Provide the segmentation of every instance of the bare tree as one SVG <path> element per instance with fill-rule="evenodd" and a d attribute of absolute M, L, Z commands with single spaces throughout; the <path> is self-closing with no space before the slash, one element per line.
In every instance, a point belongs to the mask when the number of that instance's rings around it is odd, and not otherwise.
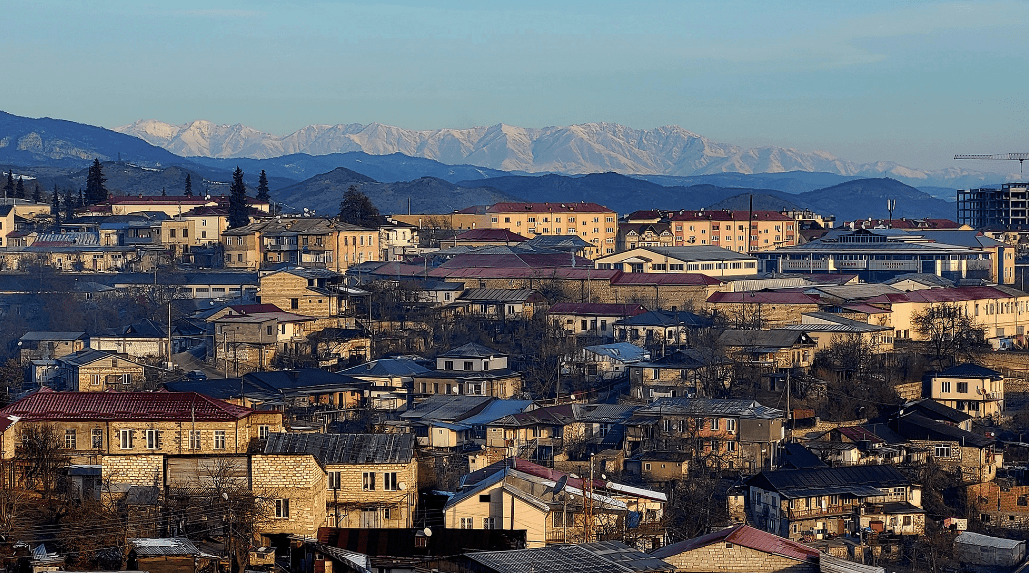
<path fill-rule="evenodd" d="M 981 354 L 988 349 L 985 330 L 962 306 L 952 303 L 944 303 L 931 305 L 912 316 L 913 327 L 923 340 L 926 353 L 936 367 L 941 369 L 958 361 L 978 363 L 982 360 Z"/>
<path fill-rule="evenodd" d="M 53 424 L 27 424 L 20 432 L 21 442 L 16 448 L 15 459 L 22 471 L 25 485 L 29 488 L 40 492 L 44 500 L 52 499 L 63 487 L 65 469 L 71 462 L 64 445 L 64 437 Z"/>

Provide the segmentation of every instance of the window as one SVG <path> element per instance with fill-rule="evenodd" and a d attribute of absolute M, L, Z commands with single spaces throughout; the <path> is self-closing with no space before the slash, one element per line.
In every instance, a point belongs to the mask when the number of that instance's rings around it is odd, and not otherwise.
<path fill-rule="evenodd" d="M 480 494 L 479 497 L 479 502 L 482 503 L 489 503 L 491 500 L 491 495 L 487 493 L 488 494 Z"/>
<path fill-rule="evenodd" d="M 725 421 L 726 431 L 729 433 L 735 433 L 736 431 L 737 421 L 734 419 L 726 419 Z"/>
<path fill-rule="evenodd" d="M 387 491 L 397 491 L 399 490 L 398 486 L 397 473 L 395 472 L 388 472 L 383 474 L 383 489 Z"/>
<path fill-rule="evenodd" d="M 188 445 L 189 449 L 194 450 L 199 450 L 201 447 L 201 430 L 188 430 Z"/>
<path fill-rule="evenodd" d="M 266 439 L 269 437 L 270 429 L 269 425 L 258 425 L 258 435 L 259 439 Z"/>
<path fill-rule="evenodd" d="M 721 428 L 719 428 L 720 423 L 719 425 L 720 420 L 717 418 L 712 418 L 711 421 L 711 430 L 713 431 L 717 431 Z"/>
<path fill-rule="evenodd" d="M 461 517 L 460 520 L 460 529 L 473 529 L 473 518 L 469 517 Z"/>
<path fill-rule="evenodd" d="M 471 371 L 473 368 L 473 363 L 470 361 L 465 361 L 463 365 L 463 369 L 466 371 Z"/>
<path fill-rule="evenodd" d="M 154 429 L 148 429 L 145 434 L 146 440 L 146 445 L 147 449 L 160 449 L 162 444 L 161 443 L 161 431 Z"/>
<path fill-rule="evenodd" d="M 726 440 L 725 445 L 726 452 L 735 452 L 736 450 L 737 445 L 735 441 L 727 441 Z"/>
<path fill-rule="evenodd" d="M 957 392 L 960 393 L 967 394 L 968 392 L 968 383 L 966 382 L 958 382 L 957 385 Z"/>
<path fill-rule="evenodd" d="M 65 449 L 76 449 L 76 445 L 77 441 L 76 436 L 76 430 L 72 429 L 65 429 L 64 445 Z"/>
<path fill-rule="evenodd" d="M 363 491 L 375 491 L 375 472 L 363 472 L 363 478 L 362 487 Z"/>
<path fill-rule="evenodd" d="M 100 428 L 96 428 L 91 430 L 91 447 L 94 449 L 103 449 L 103 432 Z"/>
<path fill-rule="evenodd" d="M 483 517 L 483 529 L 495 529 L 496 522 L 494 517 Z"/>
<path fill-rule="evenodd" d="M 270 336 L 274 334 L 274 325 L 267 325 L 266 328 L 266 335 Z"/>
<path fill-rule="evenodd" d="M 946 393 L 952 392 L 951 391 L 951 382 L 949 381 L 941 381 L 941 392 Z"/>
<path fill-rule="evenodd" d="M 651 471 L 651 463 L 645 463 L 644 466 L 644 470 L 647 471 Z"/>
<path fill-rule="evenodd" d="M 328 472 L 328 490 L 337 490 L 341 489 L 341 472 L 337 471 Z"/>
<path fill-rule="evenodd" d="M 217 450 L 225 449 L 226 445 L 226 434 L 224 430 L 214 430 L 214 443 L 213 448 Z"/>
<path fill-rule="evenodd" d="M 94 374 L 90 376 L 90 384 L 96 386 L 100 385 L 101 383 L 101 375 L 98 374 Z"/>
<path fill-rule="evenodd" d="M 120 449 L 133 449 L 134 431 L 130 429 L 121 429 L 119 432 Z"/>
<path fill-rule="evenodd" d="M 289 519 L 289 499 L 278 498 L 274 500 L 275 508 L 275 518 L 284 519 Z"/>
<path fill-rule="evenodd" d="M 934 453 L 935 457 L 951 457 L 951 444 L 936 444 L 934 448 Z"/>

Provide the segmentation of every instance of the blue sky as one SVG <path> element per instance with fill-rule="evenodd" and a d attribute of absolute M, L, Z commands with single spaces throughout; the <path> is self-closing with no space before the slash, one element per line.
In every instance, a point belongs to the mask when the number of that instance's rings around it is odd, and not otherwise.
<path fill-rule="evenodd" d="M 7 0 L 3 12 L 0 68 L 5 79 L 0 109 L 20 115 L 56 117 L 110 127 L 150 118 L 176 123 L 205 119 L 285 134 L 312 123 L 384 123 L 418 130 L 504 123 L 532 127 L 606 120 L 644 129 L 673 123 L 715 140 L 744 146 L 777 145 L 808 151 L 825 150 L 856 162 L 888 160 L 918 168 L 1012 168 L 1006 163 L 954 162 L 952 154 L 1027 151 L 1027 52 L 1022 41 L 1029 22 L 1028 2 L 701 2 L 679 1 L 625 2 L 295 2 L 87 1 Z"/>

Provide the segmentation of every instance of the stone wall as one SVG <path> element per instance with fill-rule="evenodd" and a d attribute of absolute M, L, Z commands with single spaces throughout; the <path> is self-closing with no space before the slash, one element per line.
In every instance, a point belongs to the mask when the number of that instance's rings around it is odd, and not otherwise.
<path fill-rule="evenodd" d="M 325 472 L 310 455 L 253 455 L 251 460 L 253 489 L 254 494 L 267 500 L 267 517 L 257 527 L 262 534 L 275 534 L 280 533 L 315 536 L 319 527 L 325 526 L 327 485 Z M 275 517 L 275 499 L 289 501 L 289 517 Z"/>
<path fill-rule="evenodd" d="M 663 559 L 676 567 L 677 571 L 689 572 L 700 571 L 709 572 L 756 573 L 787 571 L 793 573 L 817 573 L 819 569 L 817 563 L 797 560 L 756 550 L 736 544 L 718 542 Z"/>
<path fill-rule="evenodd" d="M 148 455 L 133 455 L 101 456 L 102 477 L 114 484 L 129 484 L 139 486 L 145 486 L 162 485 L 164 481 L 164 456 L 160 454 Z"/>

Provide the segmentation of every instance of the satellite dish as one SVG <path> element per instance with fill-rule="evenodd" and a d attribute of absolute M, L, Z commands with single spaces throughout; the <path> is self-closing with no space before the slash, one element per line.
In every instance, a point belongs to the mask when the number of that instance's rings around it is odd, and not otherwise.
<path fill-rule="evenodd" d="M 606 480 L 607 480 L 607 478 L 606 474 L 601 474 L 601 479 Z"/>
<path fill-rule="evenodd" d="M 567 484 L 568 475 L 562 475 L 557 481 L 554 487 L 553 493 L 555 496 L 563 491 Z"/>
<path fill-rule="evenodd" d="M 422 531 L 426 537 L 431 537 L 432 535 L 432 530 L 428 527 L 427 527 L 422 530 Z"/>
<path fill-rule="evenodd" d="M 397 485 L 397 486 L 400 491 L 406 491 L 407 487 L 407 484 L 404 482 L 399 482 Z"/>

